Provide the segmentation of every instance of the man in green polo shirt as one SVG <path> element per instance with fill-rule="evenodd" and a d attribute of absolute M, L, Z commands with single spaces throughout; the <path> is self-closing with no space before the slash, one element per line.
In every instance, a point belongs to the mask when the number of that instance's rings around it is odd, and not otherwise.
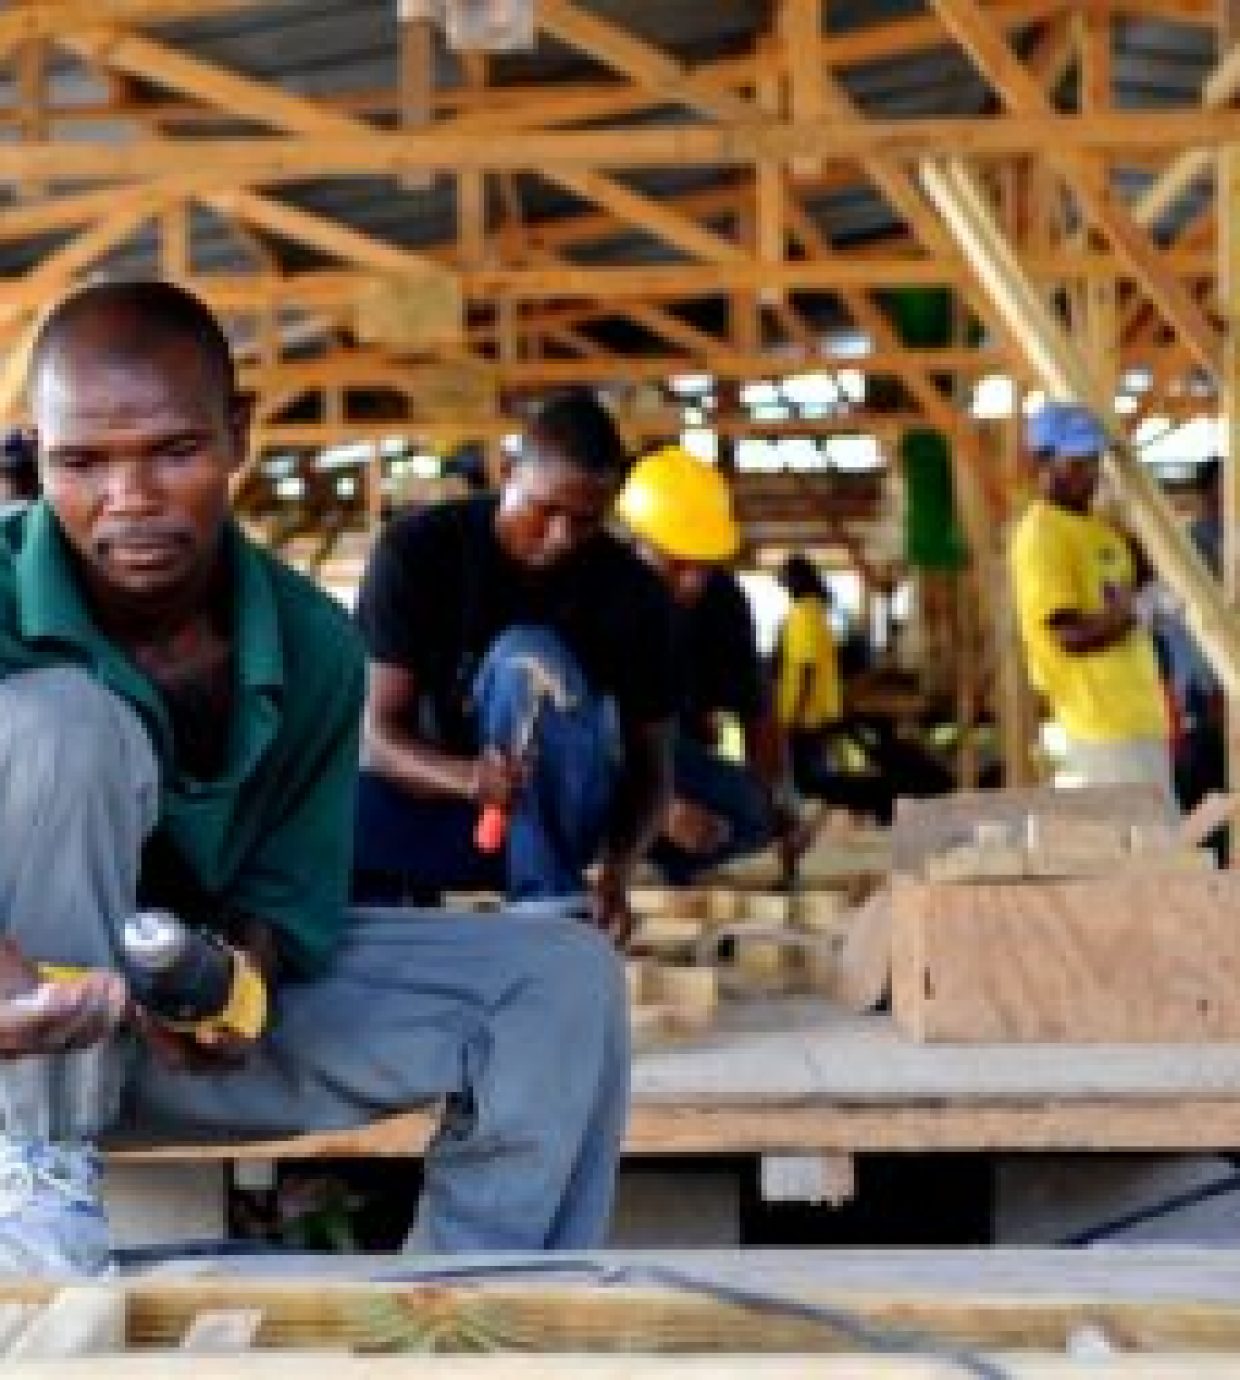
<path fill-rule="evenodd" d="M 196 299 L 165 283 L 123 283 L 88 287 L 51 312 L 33 349 L 30 383 L 45 499 L 0 524 L 0 1271 L 92 1271 L 107 1262 L 106 1226 L 97 1202 L 95 1136 L 117 1123 L 130 1135 L 240 1138 L 346 1126 L 417 1103 L 445 1101 L 450 1112 L 426 1159 L 426 1191 L 412 1242 L 432 1251 L 596 1245 L 607 1219 L 627 1098 L 626 1008 L 614 954 L 599 935 L 574 921 L 346 910 L 364 659 L 346 617 L 324 595 L 251 544 L 228 516 L 228 480 L 245 456 L 247 414 L 220 327 Z M 160 1024 L 133 1001 L 116 956 L 118 927 L 138 906 L 161 906 L 227 937 L 265 977 L 274 1015 L 260 1039 L 198 1039 Z M 38 964 L 85 970 L 51 977 Z"/>

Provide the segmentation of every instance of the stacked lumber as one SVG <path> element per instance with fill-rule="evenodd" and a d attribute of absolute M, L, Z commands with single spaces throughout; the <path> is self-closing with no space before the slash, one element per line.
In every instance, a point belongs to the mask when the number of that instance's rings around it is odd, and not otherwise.
<path fill-rule="evenodd" d="M 827 819 L 818 827 L 811 845 L 801 857 L 798 866 L 798 885 L 803 889 L 829 889 L 852 884 L 872 884 L 888 875 L 892 864 L 892 836 L 890 831 L 875 827 L 862 827 Z M 709 882 L 743 889 L 774 890 L 783 882 L 783 864 L 777 849 L 769 848 L 720 866 L 709 877 Z"/>
<path fill-rule="evenodd" d="M 1021 821 L 996 817 L 975 822 L 972 840 L 923 854 L 921 865 L 898 879 L 893 888 L 892 1011 L 899 1029 L 923 1042 L 1226 1042 L 1240 1038 L 1240 875 L 1215 873 L 1213 855 L 1193 843 L 1197 830 L 1167 822 L 1030 813 Z"/>
<path fill-rule="evenodd" d="M 638 921 L 631 941 L 630 994 L 633 1028 L 645 1041 L 658 1033 L 698 1031 L 708 1027 L 704 1017 L 704 984 L 694 989 L 691 981 L 674 975 L 686 971 L 710 971 L 715 985 L 712 1014 L 720 997 L 734 998 L 829 990 L 834 983 L 838 955 L 846 936 L 851 913 L 846 890 L 820 890 L 791 893 L 712 886 L 686 889 L 636 887 L 629 897 Z M 676 1010 L 682 991 L 690 993 L 688 1013 Z"/>
<path fill-rule="evenodd" d="M 952 882 L 1105 876 L 1121 873 L 1127 876 L 1209 870 L 1216 865 L 1211 850 L 1183 842 L 1178 826 L 1163 822 L 1131 823 L 1119 820 L 1071 819 L 1055 815 L 1029 814 L 1019 829 L 1002 820 L 977 822 L 972 840 L 926 857 L 919 872 L 926 881 Z"/>

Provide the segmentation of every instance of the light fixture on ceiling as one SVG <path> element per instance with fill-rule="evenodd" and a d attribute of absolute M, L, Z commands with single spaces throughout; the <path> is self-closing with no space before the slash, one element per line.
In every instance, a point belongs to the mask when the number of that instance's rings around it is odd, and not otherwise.
<path fill-rule="evenodd" d="M 458 51 L 504 52 L 532 49 L 535 45 L 534 0 L 398 0 L 398 16 L 401 22 L 431 21 L 442 30 L 450 47 Z"/>

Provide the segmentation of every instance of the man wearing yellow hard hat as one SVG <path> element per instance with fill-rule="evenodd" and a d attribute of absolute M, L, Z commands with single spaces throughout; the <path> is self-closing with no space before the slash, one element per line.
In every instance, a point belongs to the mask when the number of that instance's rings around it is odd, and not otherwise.
<path fill-rule="evenodd" d="M 739 551 L 740 537 L 728 484 L 719 470 L 674 445 L 649 453 L 633 467 L 617 500 L 617 511 L 632 536 L 638 554 L 661 578 L 677 606 L 681 699 L 675 743 L 673 795 L 661 838 L 650 856 L 673 883 L 685 882 L 704 869 L 792 836 L 797 822 L 787 783 L 786 753 L 759 655 L 752 615 L 740 584 L 725 565 Z M 719 717 L 733 714 L 743 726 L 745 763 L 731 762 L 718 755 Z"/>

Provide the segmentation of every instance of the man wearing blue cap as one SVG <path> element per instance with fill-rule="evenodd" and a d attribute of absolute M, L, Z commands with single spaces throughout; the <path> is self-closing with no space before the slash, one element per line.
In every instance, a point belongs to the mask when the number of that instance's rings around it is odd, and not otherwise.
<path fill-rule="evenodd" d="M 1031 679 L 1047 700 L 1067 739 L 1066 775 L 1075 784 L 1154 783 L 1165 791 L 1170 806 L 1174 803 L 1167 710 L 1151 636 L 1133 609 L 1137 574 L 1133 550 L 1126 536 L 1092 510 L 1108 438 L 1098 419 L 1084 406 L 1050 403 L 1030 419 L 1026 441 L 1038 464 L 1038 495 L 1018 524 L 1009 550 L 1018 617 Z"/>

